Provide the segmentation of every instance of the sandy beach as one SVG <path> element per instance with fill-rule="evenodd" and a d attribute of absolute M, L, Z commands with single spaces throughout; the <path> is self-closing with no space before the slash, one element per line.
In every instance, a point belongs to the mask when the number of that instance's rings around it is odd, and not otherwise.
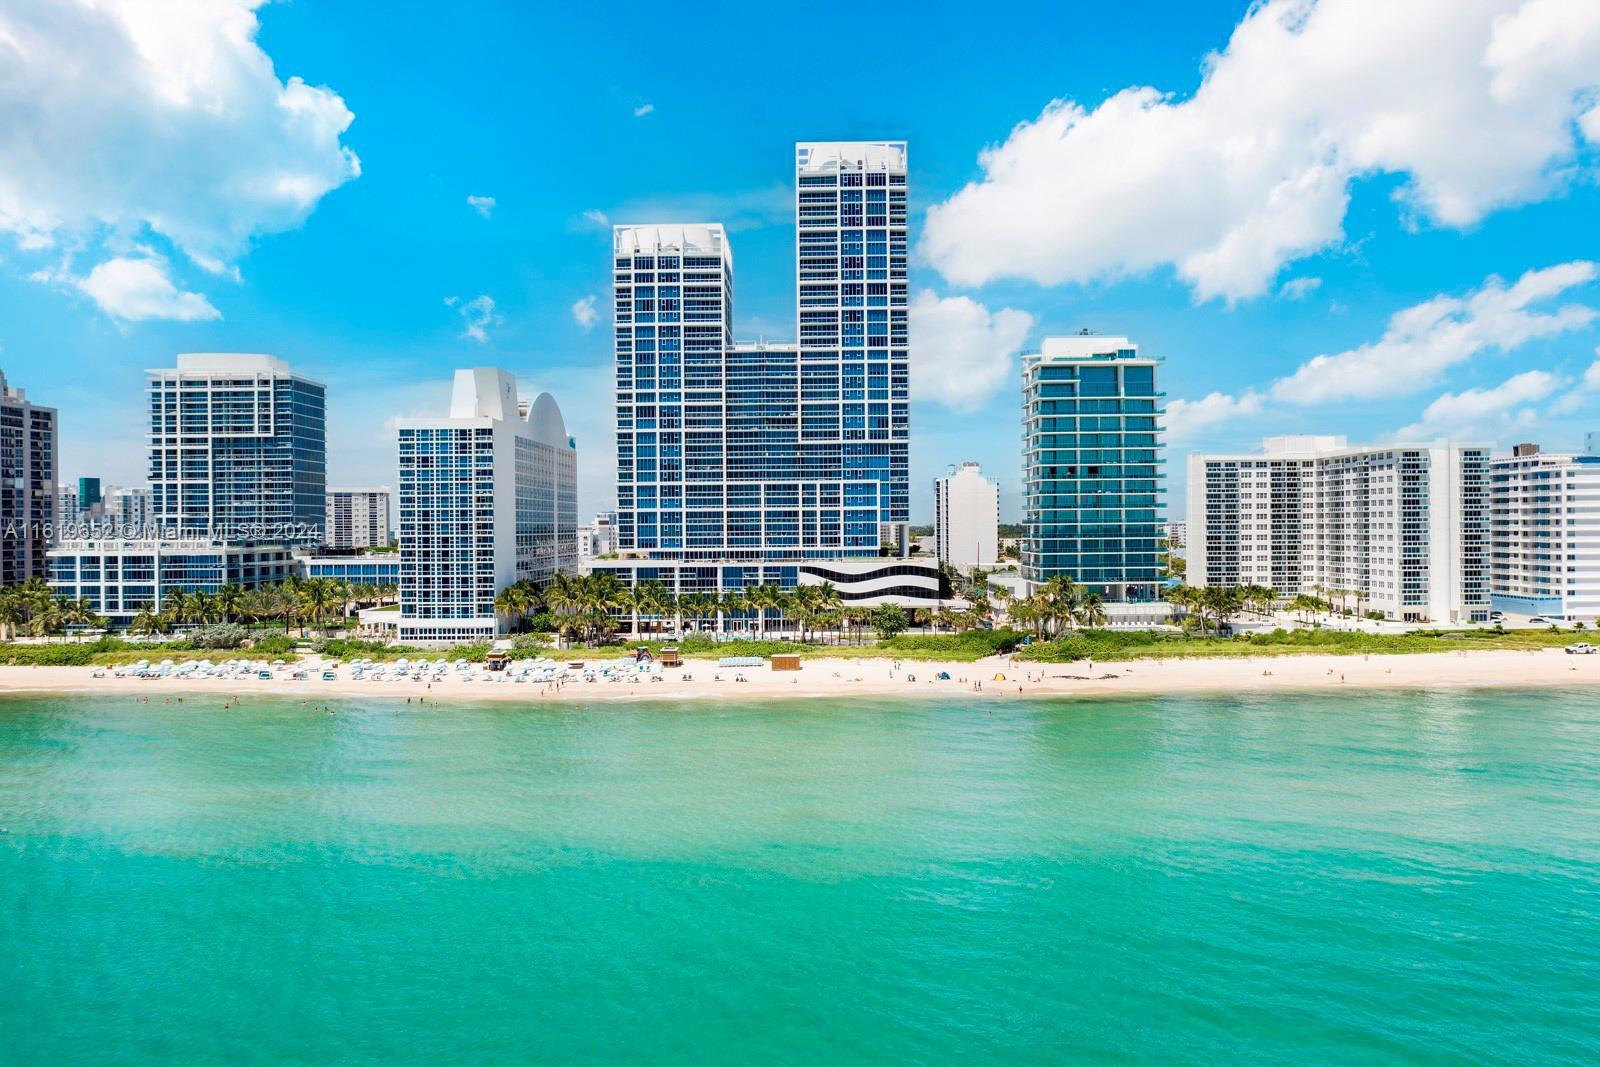
<path fill-rule="evenodd" d="M 352 679 L 348 667 L 341 667 L 335 680 L 319 680 L 321 666 L 315 658 L 298 664 L 313 672 L 309 680 L 255 679 L 92 677 L 92 667 L 0 667 L 0 693 L 276 695 L 297 698 L 420 697 L 427 701 L 578 701 L 916 695 L 1021 696 L 1173 695 L 1199 693 L 1302 691 L 1332 688 L 1501 687 L 1577 686 L 1600 683 L 1600 655 L 1567 655 L 1558 648 L 1533 651 L 1488 651 L 1395 655 L 1301 655 L 1252 658 L 1175 659 L 1104 663 L 1036 664 L 995 657 L 967 664 L 871 659 L 811 659 L 797 672 L 775 672 L 766 667 L 719 668 L 714 660 L 688 660 L 684 667 L 664 669 L 661 681 L 609 680 L 514 684 L 446 677 L 431 681 Z"/>

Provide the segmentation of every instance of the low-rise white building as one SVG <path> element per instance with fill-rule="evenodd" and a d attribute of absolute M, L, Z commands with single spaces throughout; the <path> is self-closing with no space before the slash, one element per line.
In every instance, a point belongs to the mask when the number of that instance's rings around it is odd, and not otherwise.
<path fill-rule="evenodd" d="M 1600 434 L 1590 434 L 1583 453 L 1545 453 L 1535 444 L 1517 444 L 1510 456 L 1495 459 L 1490 466 L 1492 566 L 1492 608 L 1509 616 L 1536 617 L 1571 622 L 1600 620 Z"/>
<path fill-rule="evenodd" d="M 545 581 L 555 573 L 576 570 L 576 452 L 554 397 L 543 393 L 525 410 L 519 407 L 514 375 L 486 367 L 456 371 L 448 416 L 404 421 L 399 425 L 399 546 L 401 557 L 399 638 L 407 642 L 448 642 L 489 639 L 500 632 L 506 620 L 497 617 L 494 602 L 499 591 L 519 580 Z"/>
<path fill-rule="evenodd" d="M 1446 442 L 1351 447 L 1342 436 L 1269 437 L 1261 454 L 1189 456 L 1187 578 L 1195 586 L 1262 585 L 1286 597 L 1311 592 L 1401 621 L 1445 623 L 1486 619 L 1489 611 L 1489 455 L 1487 447 Z"/>
<path fill-rule="evenodd" d="M 203 538 L 164 540 L 134 540 L 109 537 L 67 539 L 49 551 L 50 584 L 54 593 L 73 600 L 86 599 L 96 612 L 123 626 L 145 607 L 160 612 L 173 591 L 214 593 L 226 584 L 252 588 L 288 579 L 293 565 L 291 547 L 283 543 L 235 542 Z"/>
<path fill-rule="evenodd" d="M 963 570 L 995 567 L 998 557 L 999 489 L 997 484 L 984 476 L 978 463 L 965 461 L 959 468 L 952 467 L 950 473 L 934 481 L 935 554 L 940 561 Z"/>

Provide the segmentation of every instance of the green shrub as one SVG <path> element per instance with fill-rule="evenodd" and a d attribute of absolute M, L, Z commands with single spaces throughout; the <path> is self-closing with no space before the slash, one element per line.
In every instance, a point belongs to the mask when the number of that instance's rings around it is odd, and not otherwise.
<path fill-rule="evenodd" d="M 198 626 L 188 634 L 186 643 L 190 648 L 205 649 L 237 649 L 249 636 L 249 632 L 243 625 L 229 623 Z"/>
<path fill-rule="evenodd" d="M 944 655 L 954 659 L 978 658 L 1012 652 L 1025 637 L 1021 632 L 1009 629 L 977 630 L 954 634 L 901 634 L 879 643 L 876 647 L 885 655 L 916 653 Z"/>

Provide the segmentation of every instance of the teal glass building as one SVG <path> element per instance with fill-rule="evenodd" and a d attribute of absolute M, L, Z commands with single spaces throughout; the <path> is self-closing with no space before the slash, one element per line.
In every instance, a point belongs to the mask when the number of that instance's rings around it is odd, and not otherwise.
<path fill-rule="evenodd" d="M 1141 356 L 1127 337 L 1083 336 L 1044 339 L 1040 352 L 1023 356 L 1025 525 L 1021 551 L 1022 574 L 1030 589 L 1061 574 L 1101 594 L 1109 604 L 1156 601 L 1163 576 L 1157 547 L 1164 519 L 1163 450 L 1159 420 L 1164 411 L 1157 383 L 1157 359 Z"/>

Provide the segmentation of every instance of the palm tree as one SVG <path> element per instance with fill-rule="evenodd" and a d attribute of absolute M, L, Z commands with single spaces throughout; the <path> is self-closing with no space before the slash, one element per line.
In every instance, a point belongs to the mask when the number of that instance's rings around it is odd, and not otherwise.
<path fill-rule="evenodd" d="M 1055 575 L 1040 586 L 1035 595 L 1039 597 L 1043 623 L 1054 631 L 1074 620 L 1084 591 L 1067 575 Z"/>
<path fill-rule="evenodd" d="M 633 590 L 633 604 L 635 615 L 635 628 L 637 629 L 639 617 L 644 615 L 647 627 L 652 616 L 659 626 L 663 616 L 673 609 L 676 601 L 670 590 L 659 580 L 648 579 L 637 584 Z"/>
<path fill-rule="evenodd" d="M 1077 625 L 1090 628 L 1101 627 L 1106 624 L 1108 617 L 1101 593 L 1087 591 L 1080 599 L 1073 619 Z"/>
<path fill-rule="evenodd" d="M 214 595 L 214 602 L 223 622 L 231 622 L 241 617 L 247 591 L 236 583 L 228 583 L 221 586 Z"/>
<path fill-rule="evenodd" d="M 26 622 L 28 615 L 26 599 L 19 588 L 8 588 L 0 591 L 0 640 L 8 640 Z"/>
<path fill-rule="evenodd" d="M 757 615 L 757 632 L 764 635 L 766 628 L 766 611 L 781 607 L 783 594 L 778 586 L 770 584 L 759 584 L 744 590 L 747 608 L 755 611 Z"/>
<path fill-rule="evenodd" d="M 752 609 L 748 589 L 733 589 L 723 594 L 721 601 L 723 616 L 741 616 Z"/>
<path fill-rule="evenodd" d="M 129 628 L 133 634 L 146 636 L 164 633 L 167 631 L 167 617 L 154 609 L 152 605 L 146 604 L 138 612 L 131 621 Z"/>
<path fill-rule="evenodd" d="M 194 621 L 197 604 L 194 593 L 182 587 L 174 587 L 166 590 L 162 599 L 163 610 L 173 622 L 180 624 Z"/>
<path fill-rule="evenodd" d="M 512 583 L 497 593 L 494 599 L 494 607 L 497 615 L 507 620 L 508 625 L 514 620 L 521 617 L 528 611 L 529 599 L 525 591 L 516 583 Z"/>

